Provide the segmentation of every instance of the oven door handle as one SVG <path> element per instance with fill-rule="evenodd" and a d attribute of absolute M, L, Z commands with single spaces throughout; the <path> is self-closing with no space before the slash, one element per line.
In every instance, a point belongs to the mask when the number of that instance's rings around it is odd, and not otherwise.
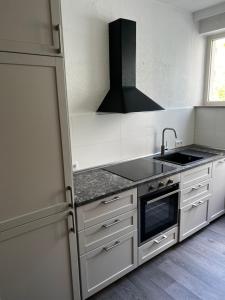
<path fill-rule="evenodd" d="M 163 195 L 159 197 L 155 198 L 151 200 L 146 201 L 147 206 L 148 205 L 156 201 L 158 201 L 162 199 L 175 194 L 179 192 L 179 190 L 177 190 L 172 192 L 171 192 Z"/>

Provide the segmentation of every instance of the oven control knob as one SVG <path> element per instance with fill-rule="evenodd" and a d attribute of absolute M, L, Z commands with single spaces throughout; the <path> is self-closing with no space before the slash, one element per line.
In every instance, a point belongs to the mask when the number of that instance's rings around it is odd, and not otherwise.
<path fill-rule="evenodd" d="M 164 182 L 159 182 L 158 187 L 160 188 L 164 187 Z"/>
<path fill-rule="evenodd" d="M 148 188 L 148 190 L 149 192 L 153 190 L 154 190 L 154 186 L 152 185 L 151 184 Z"/>
<path fill-rule="evenodd" d="M 170 178 L 167 182 L 167 185 L 173 184 L 175 182 L 171 179 Z"/>

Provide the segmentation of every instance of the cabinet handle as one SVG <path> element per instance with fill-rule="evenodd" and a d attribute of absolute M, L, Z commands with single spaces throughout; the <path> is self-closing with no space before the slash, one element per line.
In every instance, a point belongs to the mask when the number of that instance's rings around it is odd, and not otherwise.
<path fill-rule="evenodd" d="M 120 241 L 116 241 L 113 245 L 108 247 L 104 247 L 103 250 L 107 252 L 116 247 L 120 245 L 121 242 Z"/>
<path fill-rule="evenodd" d="M 192 187 L 192 191 L 195 191 L 199 189 L 195 187 Z"/>
<path fill-rule="evenodd" d="M 101 202 L 104 204 L 108 204 L 116 201 L 120 199 L 120 196 L 117 196 L 109 200 L 105 200 Z"/>
<path fill-rule="evenodd" d="M 118 219 L 113 222 L 109 224 L 106 224 L 102 225 L 102 227 L 107 228 L 111 227 L 121 222 L 122 221 Z"/>
<path fill-rule="evenodd" d="M 193 204 L 192 205 L 193 208 L 197 207 L 203 204 L 205 202 L 201 200 L 201 201 L 198 202 Z"/>
<path fill-rule="evenodd" d="M 69 191 L 70 193 L 70 200 L 71 202 L 70 201 L 69 207 L 74 208 L 74 204 L 73 195 L 72 187 L 71 186 L 67 186 L 66 191 Z"/>
<path fill-rule="evenodd" d="M 56 27 L 57 33 L 58 31 L 58 36 L 59 46 L 57 50 L 58 52 L 58 54 L 62 54 L 62 28 L 61 24 L 57 24 Z"/>
<path fill-rule="evenodd" d="M 69 216 L 73 217 L 72 218 L 72 228 L 69 230 L 74 233 L 75 233 L 75 226 L 76 228 L 75 223 L 75 219 L 74 214 L 71 210 L 69 213 Z"/>
<path fill-rule="evenodd" d="M 202 187 L 204 186 L 201 184 L 199 184 L 198 187 L 192 187 L 192 191 L 196 191 Z"/>
<path fill-rule="evenodd" d="M 168 238 L 169 237 L 165 235 L 164 234 L 160 240 L 154 240 L 155 243 L 159 244 L 164 240 Z"/>

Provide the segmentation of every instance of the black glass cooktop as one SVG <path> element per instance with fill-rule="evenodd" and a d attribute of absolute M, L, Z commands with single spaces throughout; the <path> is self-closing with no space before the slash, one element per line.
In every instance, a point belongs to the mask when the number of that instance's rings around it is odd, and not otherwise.
<path fill-rule="evenodd" d="M 105 170 L 133 181 L 138 181 L 150 177 L 164 173 L 165 173 L 173 170 L 177 168 L 170 166 L 166 165 L 160 162 L 154 161 L 150 159 L 145 158 L 142 158 L 138 159 L 122 163 L 112 166 L 103 169 Z"/>

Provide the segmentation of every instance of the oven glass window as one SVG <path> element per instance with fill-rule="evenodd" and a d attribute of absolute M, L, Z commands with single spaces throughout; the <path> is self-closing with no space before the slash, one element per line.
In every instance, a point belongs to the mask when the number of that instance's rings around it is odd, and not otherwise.
<path fill-rule="evenodd" d="M 178 201 L 178 193 L 168 196 L 160 200 L 156 201 L 146 199 L 142 201 L 141 216 L 141 242 L 142 242 L 148 239 L 174 225 L 177 223 Z"/>

